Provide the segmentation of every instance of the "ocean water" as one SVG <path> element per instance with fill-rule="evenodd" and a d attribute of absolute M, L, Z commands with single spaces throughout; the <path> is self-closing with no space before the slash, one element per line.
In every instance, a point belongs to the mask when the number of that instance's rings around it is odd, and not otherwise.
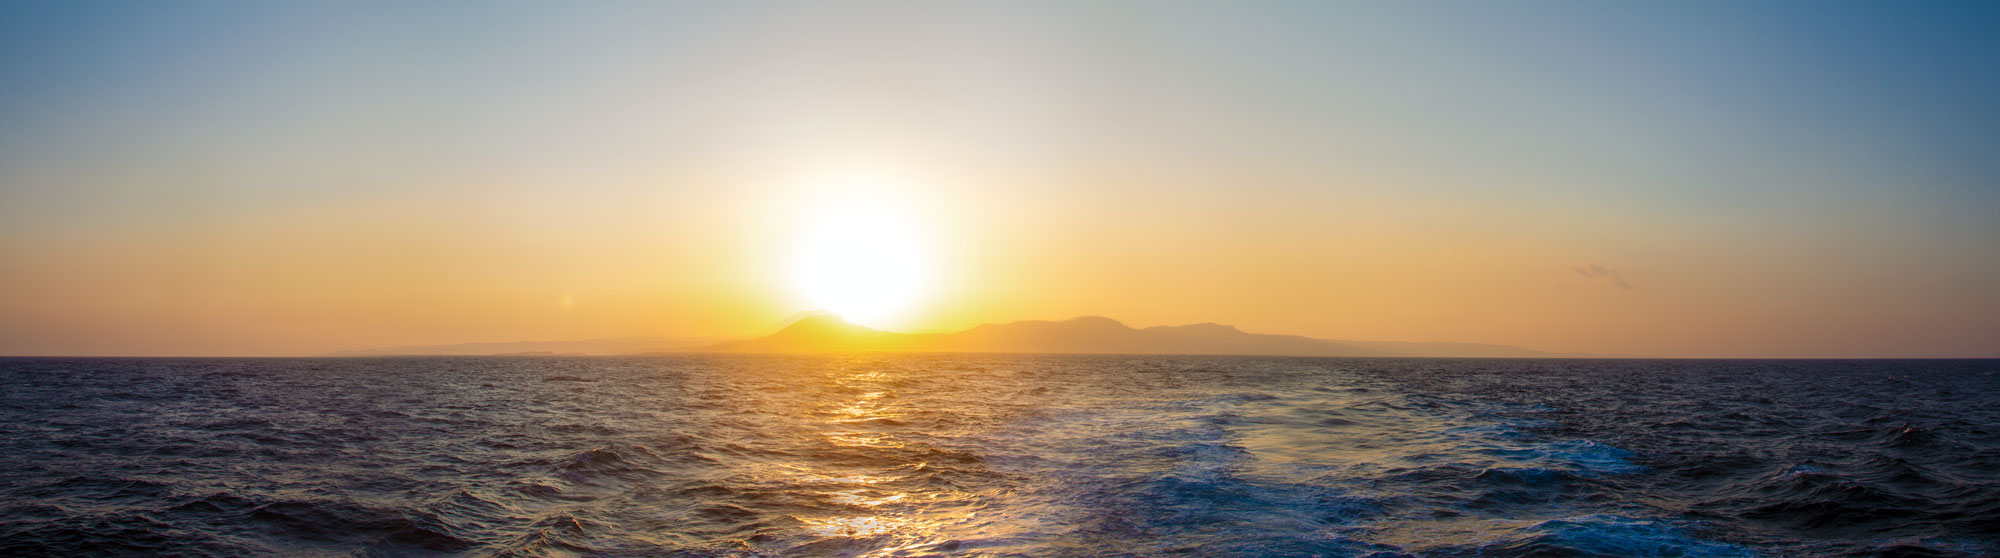
<path fill-rule="evenodd" d="M 282 359 L 0 359 L 0 556 L 1661 556 L 2000 556 L 2000 361 L 1727 361 L 1368 359 L 1010 355 L 715 356 Z"/>

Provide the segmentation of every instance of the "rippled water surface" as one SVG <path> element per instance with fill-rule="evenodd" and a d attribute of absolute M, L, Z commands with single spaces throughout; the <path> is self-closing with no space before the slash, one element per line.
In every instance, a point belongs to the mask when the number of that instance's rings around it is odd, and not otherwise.
<path fill-rule="evenodd" d="M 0 373 L 0 555 L 933 556 L 2000 556 L 2000 364 L 1993 361 L 1581 361 L 982 355 L 808 357 L 756 356 L 307 359 L 3 359 Z"/>

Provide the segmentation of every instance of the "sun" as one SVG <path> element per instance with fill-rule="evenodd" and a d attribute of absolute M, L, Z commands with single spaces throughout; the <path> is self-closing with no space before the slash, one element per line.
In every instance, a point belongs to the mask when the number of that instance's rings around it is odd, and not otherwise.
<path fill-rule="evenodd" d="M 926 293 L 933 272 L 928 248 L 910 213 L 896 200 L 862 192 L 841 196 L 829 196 L 808 208 L 792 260 L 791 281 L 801 300 L 811 308 L 830 311 L 856 323 L 878 327 L 905 316 Z"/>

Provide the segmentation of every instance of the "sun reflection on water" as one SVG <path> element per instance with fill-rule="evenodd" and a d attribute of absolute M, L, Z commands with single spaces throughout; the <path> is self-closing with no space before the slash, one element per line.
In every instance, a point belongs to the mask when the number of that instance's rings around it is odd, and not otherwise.
<path fill-rule="evenodd" d="M 923 543 L 942 526 L 921 517 L 921 506 L 944 496 L 910 488 L 905 482 L 913 472 L 924 470 L 925 464 L 901 453 L 912 445 L 895 431 L 907 413 L 893 405 L 894 395 L 886 385 L 893 376 L 872 369 L 831 376 L 829 383 L 855 395 L 828 401 L 811 414 L 821 418 L 818 426 L 828 452 L 877 465 L 857 465 L 860 470 L 822 466 L 797 470 L 796 482 L 827 486 L 811 493 L 827 505 L 827 512 L 794 516 L 805 525 L 806 534 L 819 539 L 858 539 L 887 538 L 888 546 L 862 555 L 874 555 Z"/>
<path fill-rule="evenodd" d="M 866 489 L 852 489 L 850 490 L 820 493 L 836 503 L 851 506 L 870 508 L 893 502 L 904 500 L 909 495 L 900 493 L 883 496 L 871 496 L 879 492 Z"/>
<path fill-rule="evenodd" d="M 905 444 L 887 435 L 872 433 L 863 433 L 841 432 L 828 434 L 827 438 L 836 445 L 849 447 L 886 448 L 902 448 Z"/>
<path fill-rule="evenodd" d="M 910 522 L 900 518 L 877 516 L 807 519 L 808 530 L 817 536 L 829 538 L 840 537 L 861 538 L 881 536 L 906 530 Z"/>

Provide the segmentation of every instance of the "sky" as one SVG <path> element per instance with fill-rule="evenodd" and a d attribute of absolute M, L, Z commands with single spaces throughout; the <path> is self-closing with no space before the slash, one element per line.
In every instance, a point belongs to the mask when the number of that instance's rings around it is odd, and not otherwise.
<path fill-rule="evenodd" d="M 830 305 L 852 307 L 866 325 L 902 331 L 951 331 L 983 323 L 1103 314 L 1136 326 L 1220 322 L 1249 331 L 1339 339 L 1502 343 L 1550 351 L 1685 357 L 2000 356 L 2000 4 L 1981 2 L 586 2 L 0 2 L 0 355 L 299 355 L 370 346 L 642 336 L 724 338 L 763 334 L 789 314 Z"/>

